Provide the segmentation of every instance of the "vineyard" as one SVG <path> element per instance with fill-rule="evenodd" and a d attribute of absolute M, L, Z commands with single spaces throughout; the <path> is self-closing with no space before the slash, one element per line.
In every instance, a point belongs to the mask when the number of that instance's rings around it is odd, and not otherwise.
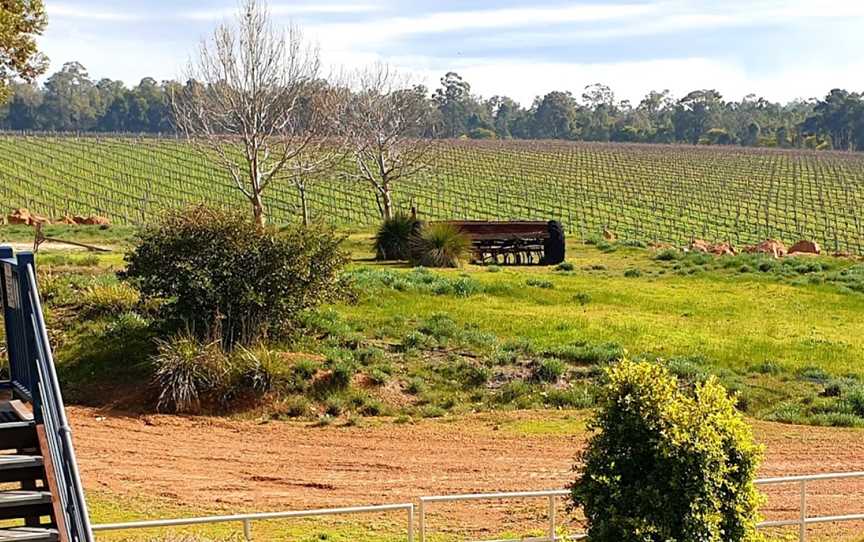
<path fill-rule="evenodd" d="M 864 209 L 864 155 L 709 147 L 541 142 L 488 142 L 454 141 L 439 144 L 432 169 L 395 187 L 394 199 L 401 208 L 417 207 L 422 218 L 509 219 L 560 219 L 569 233 L 588 238 L 608 228 L 624 239 L 680 243 L 695 237 L 739 245 L 771 238 L 792 242 L 803 238 L 816 240 L 829 250 L 864 254 L 864 226 L 860 210 Z M 1 135 L 0 140 L 0 194 L 8 209 L 25 207 L 39 214 L 56 218 L 68 214 L 100 214 L 117 223 L 139 223 L 164 210 L 203 200 L 223 207 L 246 204 L 226 174 L 212 167 L 183 141 L 165 138 L 41 136 Z M 366 227 L 378 221 L 378 209 L 371 187 L 335 173 L 308 188 L 312 216 L 341 225 Z M 288 181 L 269 187 L 265 202 L 273 222 L 296 220 L 300 213 L 299 195 Z"/>

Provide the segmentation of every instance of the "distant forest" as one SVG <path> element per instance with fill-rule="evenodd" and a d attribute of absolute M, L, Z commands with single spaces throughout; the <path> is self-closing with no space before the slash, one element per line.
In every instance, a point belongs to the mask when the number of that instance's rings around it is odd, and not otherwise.
<path fill-rule="evenodd" d="M 433 90 L 420 86 L 410 89 L 425 97 L 431 112 L 429 124 L 420 135 L 427 137 L 489 139 L 556 139 L 577 141 L 671 143 L 846 150 L 864 150 L 864 95 L 836 88 L 823 98 L 777 104 L 751 94 L 740 101 L 726 101 L 716 90 L 695 90 L 677 100 L 667 91 L 651 91 L 637 104 L 617 99 L 612 89 L 602 84 L 589 85 L 578 96 L 568 91 L 554 91 L 536 99 L 527 109 L 505 95 L 486 98 L 471 93 L 471 85 L 457 74 L 451 72 L 442 77 L 440 86 Z M 174 133 L 170 100 L 172 90 L 182 88 L 183 83 L 145 78 L 134 88 L 127 88 L 123 82 L 108 79 L 92 80 L 81 63 L 71 62 L 49 77 L 42 86 L 14 82 L 10 100 L 0 107 L 0 129 L 9 131 Z"/>

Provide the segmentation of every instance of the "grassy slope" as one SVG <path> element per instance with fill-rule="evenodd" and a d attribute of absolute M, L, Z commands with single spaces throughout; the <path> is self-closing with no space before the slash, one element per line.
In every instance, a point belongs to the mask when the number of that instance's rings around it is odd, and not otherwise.
<path fill-rule="evenodd" d="M 643 353 L 658 357 L 704 355 L 725 367 L 739 369 L 771 360 L 789 371 L 815 365 L 835 374 L 864 374 L 860 361 L 864 346 L 864 296 L 841 293 L 836 286 L 796 286 L 757 274 L 716 271 L 683 276 L 666 272 L 644 249 L 624 249 L 608 255 L 592 247 L 572 245 L 569 259 L 578 269 L 568 274 L 545 268 L 505 269 L 498 273 L 489 273 L 485 268 L 472 266 L 464 270 L 439 271 L 448 275 L 467 275 L 486 285 L 495 284 L 512 287 L 502 294 L 473 296 L 469 298 L 424 295 L 412 292 L 387 291 L 358 305 L 338 307 L 340 312 L 371 330 L 397 317 L 418 319 L 442 311 L 460 322 L 470 323 L 504 338 L 526 338 L 539 346 L 549 348 L 583 339 L 595 342 L 618 341 L 632 354 Z M 526 286 L 529 278 L 550 281 L 552 288 Z M 636 278 L 625 277 L 626 270 L 640 267 L 643 276 Z M 589 294 L 591 300 L 583 306 L 574 297 L 581 293 Z M 604 270 L 590 270 L 591 265 L 604 265 Z"/>

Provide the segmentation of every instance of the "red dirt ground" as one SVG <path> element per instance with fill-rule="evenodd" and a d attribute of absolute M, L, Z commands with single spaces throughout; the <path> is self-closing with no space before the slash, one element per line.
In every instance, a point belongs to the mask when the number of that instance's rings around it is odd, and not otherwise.
<path fill-rule="evenodd" d="M 69 409 L 86 489 L 124 497 L 151 496 L 168 505 L 185 506 L 190 503 L 205 510 L 245 511 L 284 510 L 417 501 L 417 496 L 456 493 L 564 488 L 572 478 L 573 458 L 585 436 L 554 429 L 566 426 L 566 418 L 579 415 L 555 412 L 533 412 L 477 415 L 455 420 L 432 420 L 403 425 L 386 422 L 367 422 L 359 427 L 311 427 L 307 424 L 196 417 L 124 415 L 77 407 Z M 778 476 L 864 470 L 864 430 L 805 427 L 755 422 L 757 436 L 768 448 L 761 476 Z M 459 531 L 476 535 L 540 526 L 543 515 L 541 502 L 532 510 L 520 502 L 516 511 L 502 504 L 477 504 L 435 507 L 449 519 L 436 524 L 460 524 Z M 809 514 L 816 515 L 864 512 L 864 479 L 810 485 Z M 798 499 L 797 486 L 779 486 L 768 489 L 769 503 L 764 512 L 769 519 L 796 517 Z M 864 522 L 814 528 L 811 532 L 823 539 L 847 539 L 864 532 Z M 552 418 L 553 423 L 544 434 L 531 434 L 523 429 Z"/>

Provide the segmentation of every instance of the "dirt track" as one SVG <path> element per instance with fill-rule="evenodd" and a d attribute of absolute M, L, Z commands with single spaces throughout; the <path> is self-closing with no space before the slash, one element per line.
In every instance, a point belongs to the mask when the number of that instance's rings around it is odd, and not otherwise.
<path fill-rule="evenodd" d="M 204 509 L 245 510 L 292 509 L 415 501 L 418 496 L 483 491 L 554 489 L 565 487 L 571 477 L 572 459 L 584 437 L 554 430 L 532 435 L 523 431 L 541 417 L 566 418 L 564 413 L 522 413 L 474 416 L 456 421 L 423 421 L 411 426 L 385 423 L 351 427 L 311 427 L 302 424 L 165 416 L 124 416 L 83 408 L 71 408 L 71 416 L 86 488 L 125 496 L 148 495 L 178 506 L 191 503 Z M 757 436 L 767 447 L 767 457 L 761 476 L 774 476 L 864 470 L 864 431 L 756 423 Z M 470 532 L 497 532 L 542 517 L 541 506 L 534 513 L 521 503 L 516 514 L 507 513 L 504 506 L 442 508 Z M 812 515 L 864 512 L 864 480 L 812 484 L 809 511 Z M 766 514 L 770 519 L 797 515 L 797 485 L 772 488 Z M 818 530 L 824 536 L 850 535 L 862 532 L 864 524 L 847 524 Z"/>

